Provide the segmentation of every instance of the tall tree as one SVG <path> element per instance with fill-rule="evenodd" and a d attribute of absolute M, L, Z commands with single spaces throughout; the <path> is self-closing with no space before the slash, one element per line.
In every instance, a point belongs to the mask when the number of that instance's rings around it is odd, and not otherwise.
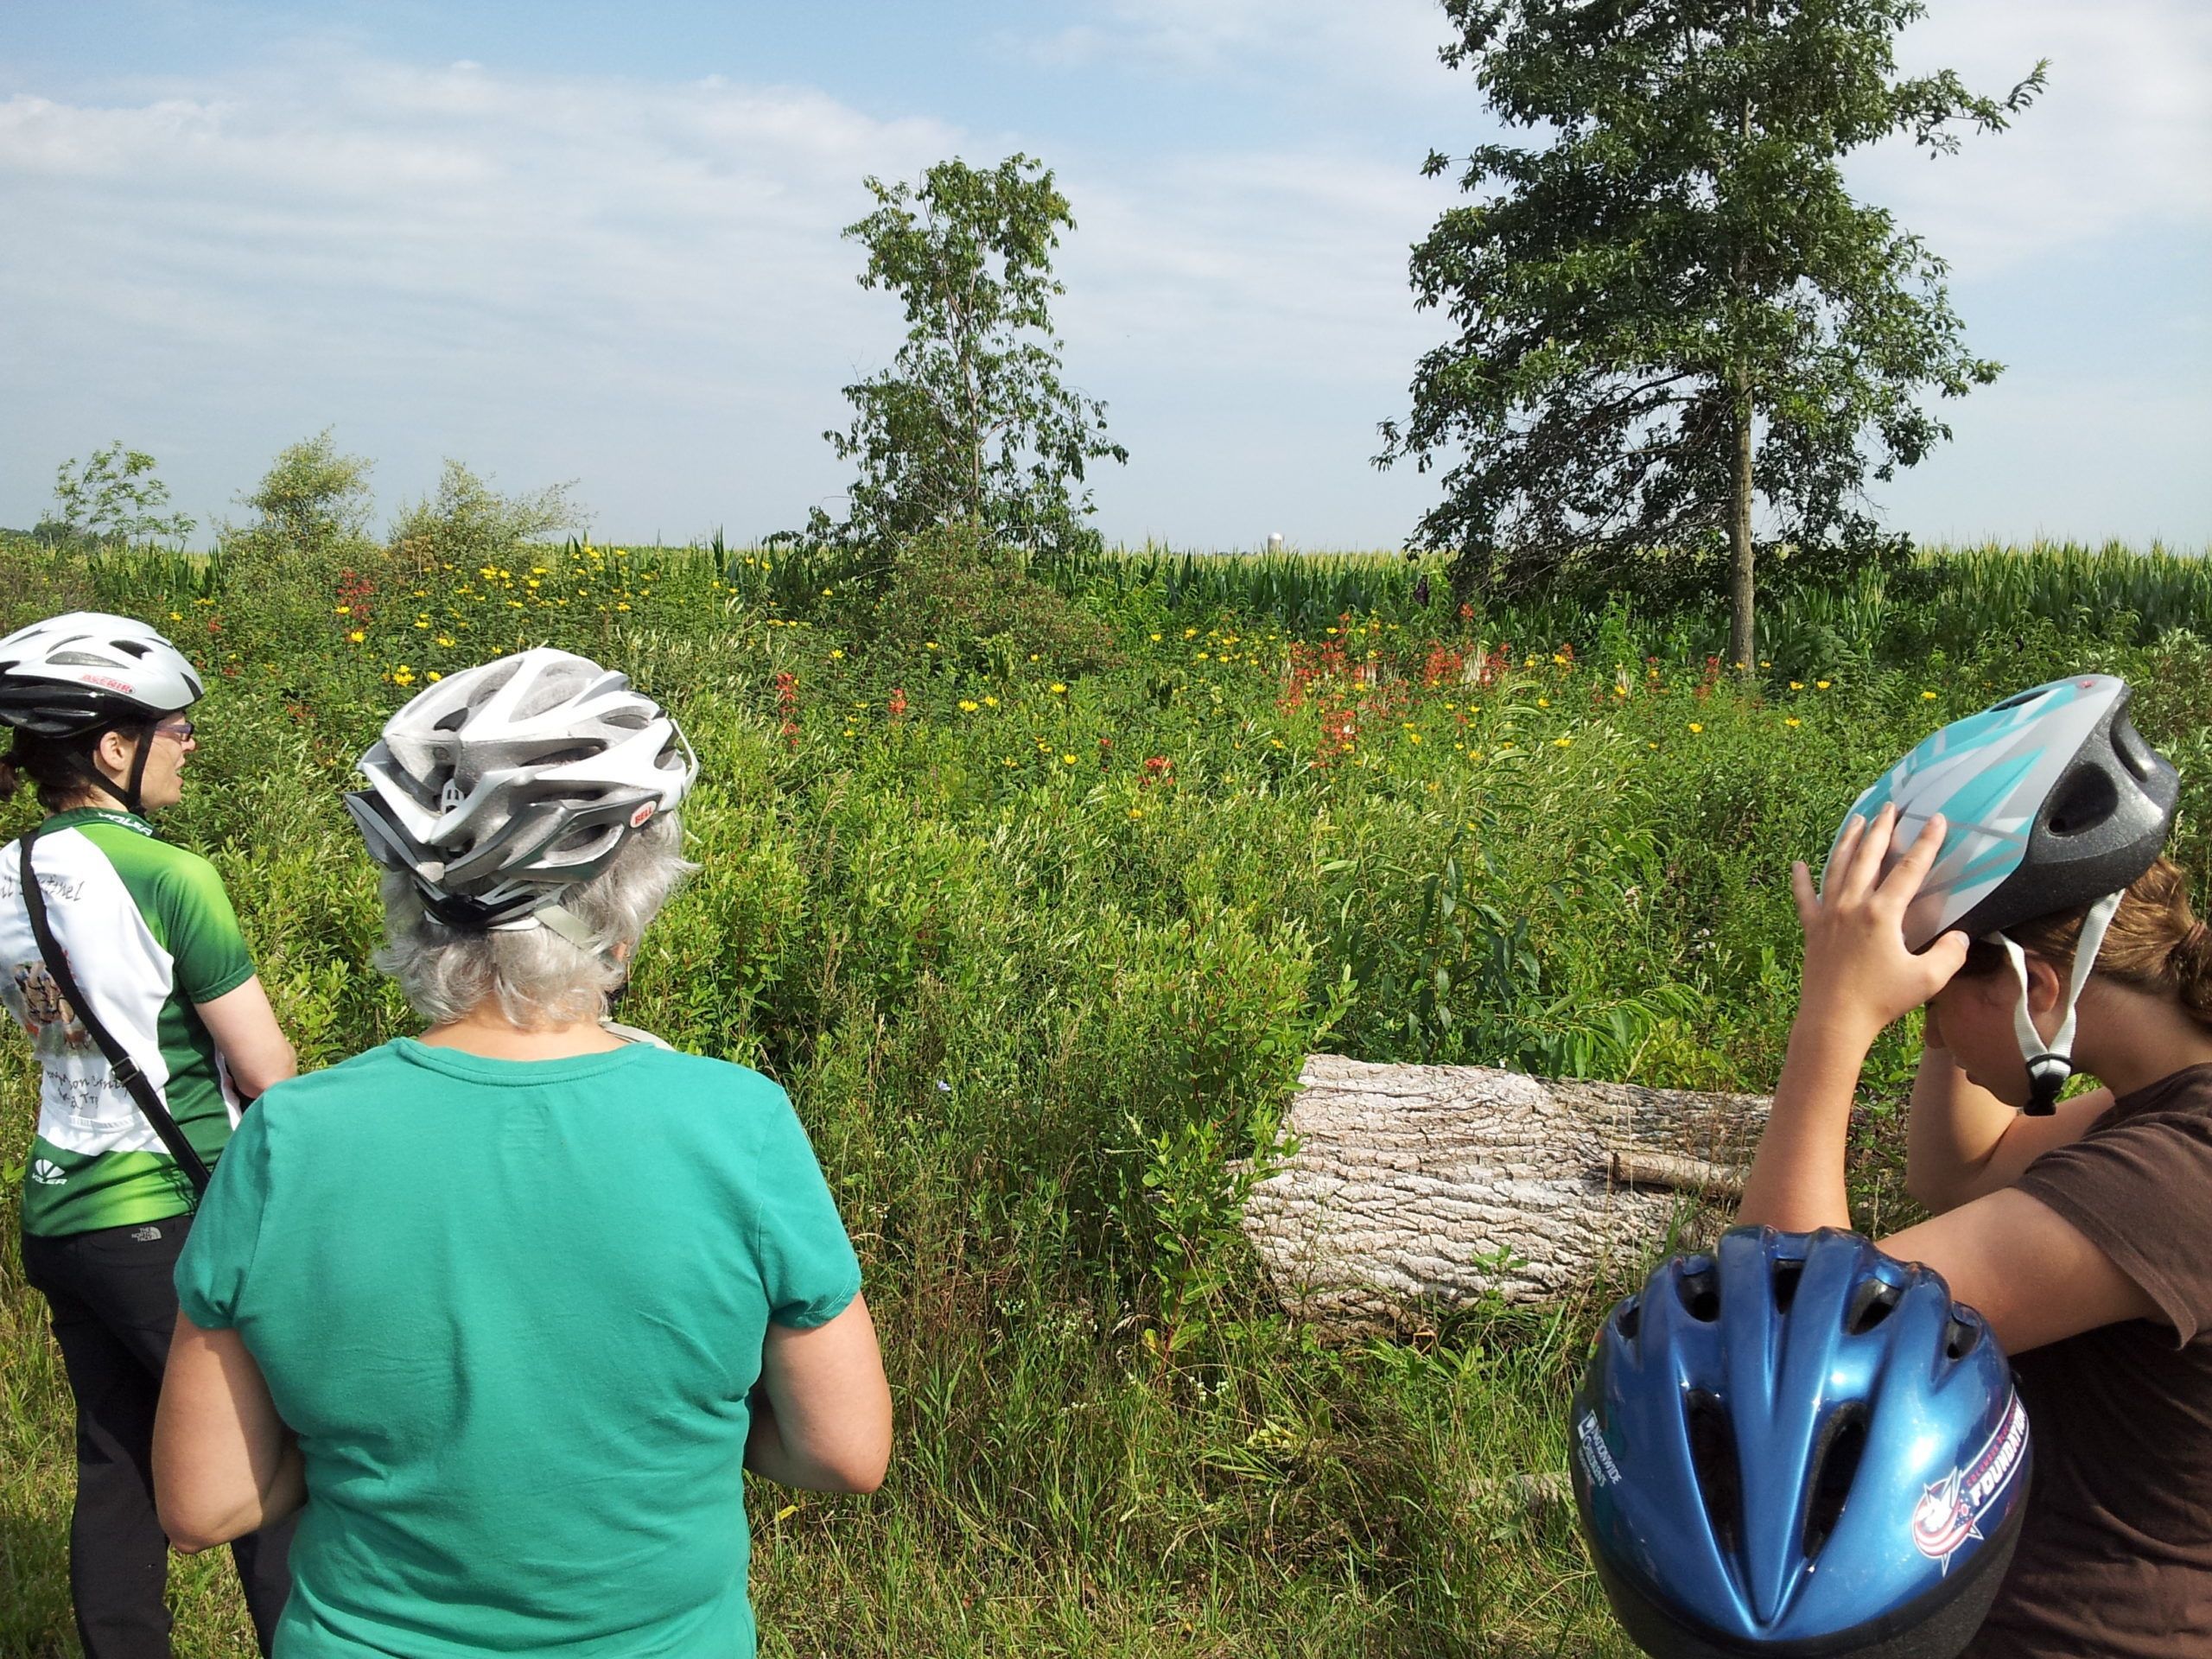
<path fill-rule="evenodd" d="M 54 512 L 38 528 L 52 540 L 140 543 L 164 540 L 183 541 L 192 534 L 195 522 L 188 515 L 162 512 L 168 505 L 168 490 L 156 474 L 156 460 L 148 453 L 130 449 L 118 439 L 105 448 L 95 449 L 86 461 L 67 460 L 57 468 Z"/>
<path fill-rule="evenodd" d="M 868 250 L 861 286 L 893 291 L 904 304 L 908 333 L 892 367 L 843 390 L 856 413 L 849 431 L 824 433 L 840 458 L 859 463 L 842 524 L 816 510 L 809 534 L 846 543 L 885 546 L 923 529 L 969 522 L 1001 542 L 1055 548 L 1092 535 L 1081 522 L 1090 508 L 1088 493 L 1077 493 L 1090 461 L 1128 459 L 1125 448 L 1106 439 L 1103 404 L 1065 387 L 1049 304 L 1065 291 L 1051 270 L 1061 231 L 1075 228 L 1069 205 L 1039 162 L 1020 153 L 986 170 L 952 159 L 928 168 L 918 186 L 866 179 L 878 208 L 844 232 Z"/>
<path fill-rule="evenodd" d="M 1447 209 L 1411 256 L 1418 307 L 1442 308 L 1458 332 L 1419 362 L 1408 419 L 1384 423 L 1379 465 L 1445 466 L 1445 498 L 1419 521 L 1413 545 L 1452 553 L 1462 590 L 1524 591 L 1565 576 L 1718 586 L 1725 563 L 1732 660 L 1754 662 L 1754 502 L 1764 503 L 1764 541 L 1808 568 L 1848 565 L 1894 551 L 1867 506 L 1865 485 L 1919 462 L 1950 430 L 1922 404 L 1924 392 L 1955 397 L 1995 378 L 2002 365 L 1968 354 L 1942 283 L 1945 264 L 1885 211 L 1852 199 L 1839 167 L 1847 154 L 1897 132 L 1934 153 L 1955 152 L 1961 127 L 1996 132 L 2043 87 L 2042 63 L 2001 99 L 1969 93 L 1953 72 L 1901 79 L 1892 41 L 1925 8 L 1916 0 L 1443 0 L 1457 35 L 1443 60 L 1470 67 L 1500 119 L 1545 141 L 1481 145 L 1463 163 L 1461 188 L 1478 200 Z M 1454 164 L 1432 153 L 1429 176 Z"/>

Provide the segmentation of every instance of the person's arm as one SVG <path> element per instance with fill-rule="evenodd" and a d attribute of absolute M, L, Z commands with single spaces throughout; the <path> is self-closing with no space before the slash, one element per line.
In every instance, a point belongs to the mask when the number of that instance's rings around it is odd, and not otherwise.
<path fill-rule="evenodd" d="M 2074 1225 L 2036 1197 L 2012 1189 L 1991 1193 L 1879 1242 L 1878 1248 L 1897 1259 L 1920 1262 L 1941 1273 L 1955 1299 L 1980 1313 L 2006 1354 L 2016 1354 L 2100 1326 L 2136 1319 L 2164 1319 L 2154 1299 Z"/>
<path fill-rule="evenodd" d="M 2059 1103 L 2051 1116 L 2030 1117 L 1970 1081 L 1943 1045 L 1940 1023 L 1932 1004 L 1927 1012 L 1923 1058 L 1915 1079 L 1909 1116 L 1906 1189 L 1914 1199 L 1933 1213 L 1941 1214 L 2010 1186 L 2038 1155 L 2076 1140 L 2113 1103 L 2110 1090 L 2099 1088 Z"/>
<path fill-rule="evenodd" d="M 785 1485 L 826 1492 L 872 1492 L 880 1485 L 887 1468 L 892 1440 L 891 1401 L 876 1338 L 863 1300 L 857 1295 L 843 1311 L 818 1327 L 801 1330 L 771 1324 L 767 1330 L 761 1376 L 766 1395 L 766 1408 L 756 1405 L 744 1460 L 747 1469 Z"/>
<path fill-rule="evenodd" d="M 1806 941 L 1802 996 L 1768 1120 L 1745 1184 L 1738 1219 L 1791 1232 L 1851 1225 L 1846 1181 L 1846 1154 L 1850 1109 L 1865 1058 L 1884 1028 L 1946 984 L 1965 960 L 1968 941 L 1958 932 L 1946 933 L 1918 954 L 1905 948 L 1904 912 L 1939 852 L 1946 827 L 1942 817 L 1932 818 L 1886 877 L 1881 870 L 1897 821 L 1894 806 L 1885 806 L 1871 824 L 1855 817 L 1847 828 L 1830 861 L 1826 893 L 1818 893 L 1804 862 L 1793 866 L 1791 884 Z"/>
<path fill-rule="evenodd" d="M 279 1027 L 264 989 L 257 976 L 221 995 L 194 1006 L 242 1095 L 257 1096 L 275 1084 L 296 1075 L 297 1063 L 294 1049 Z"/>
<path fill-rule="evenodd" d="M 258 1530 L 298 1510 L 307 1497 L 298 1446 L 278 1416 L 258 1366 L 234 1330 L 202 1331 L 180 1313 L 164 1375 L 155 1426 L 153 1465 L 157 1513 L 166 1535 L 179 1551 L 191 1554 Z"/>

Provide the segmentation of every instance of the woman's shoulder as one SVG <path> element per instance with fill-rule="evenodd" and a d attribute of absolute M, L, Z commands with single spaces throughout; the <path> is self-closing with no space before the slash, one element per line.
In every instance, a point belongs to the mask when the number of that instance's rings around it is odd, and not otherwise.
<path fill-rule="evenodd" d="M 255 1101 L 255 1109 L 265 1109 L 273 1105 L 286 1113 L 310 1109 L 357 1095 L 363 1090 L 390 1089 L 394 1071 L 404 1065 L 395 1040 L 372 1047 L 336 1063 L 300 1073 L 274 1084 Z"/>
<path fill-rule="evenodd" d="M 760 1071 L 738 1063 L 691 1052 L 656 1042 L 641 1045 L 636 1066 L 658 1087 L 672 1084 L 690 1091 L 693 1099 L 705 1097 L 764 1109 L 789 1109 L 790 1099 L 784 1087 Z"/>
<path fill-rule="evenodd" d="M 2088 1127 L 2084 1138 L 2111 1132 L 2130 1125 L 2170 1120 L 2181 1129 L 2212 1132 L 2212 1062 L 2184 1067 L 2119 1097 Z"/>

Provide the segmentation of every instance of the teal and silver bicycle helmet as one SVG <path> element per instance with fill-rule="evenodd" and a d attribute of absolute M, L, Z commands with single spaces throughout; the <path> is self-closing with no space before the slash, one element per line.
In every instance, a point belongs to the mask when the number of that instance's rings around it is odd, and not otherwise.
<path fill-rule="evenodd" d="M 1888 804 L 1899 813 L 1892 863 L 1934 815 L 1948 820 L 1944 845 L 1905 917 L 1906 943 L 1916 950 L 1954 929 L 1998 944 L 2010 959 L 2021 989 L 2014 1025 L 2031 1081 L 2030 1114 L 2048 1115 L 2070 1074 L 2075 1004 L 2125 889 L 2153 864 L 2164 845 L 2174 816 L 2179 781 L 2174 768 L 2137 733 L 2129 716 L 2130 688 L 2114 676 L 2088 674 L 2035 687 L 1930 734 L 1856 799 L 1847 815 L 1871 818 Z M 2060 1028 L 2047 1046 L 2028 1014 L 2024 954 L 2005 931 L 2035 918 L 2088 906 L 2065 993 Z"/>

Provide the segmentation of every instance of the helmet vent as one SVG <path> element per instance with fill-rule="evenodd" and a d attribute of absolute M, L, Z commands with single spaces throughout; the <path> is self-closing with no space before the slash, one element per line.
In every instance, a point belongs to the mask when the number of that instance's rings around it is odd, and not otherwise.
<path fill-rule="evenodd" d="M 1821 1445 L 1817 1453 L 1805 1526 L 1804 1553 L 1808 1558 L 1816 1555 L 1840 1521 L 1868 1439 L 1866 1411 L 1863 1404 L 1853 1403 L 1834 1413 L 1823 1426 Z"/>
<path fill-rule="evenodd" d="M 1688 1316 L 1702 1324 L 1717 1321 L 1721 1307 L 1715 1270 L 1710 1257 L 1696 1256 L 1686 1262 L 1675 1282 L 1678 1295 Z"/>
<path fill-rule="evenodd" d="M 1787 1314 L 1790 1310 L 1803 1270 L 1802 1261 L 1780 1260 L 1774 1263 L 1772 1274 L 1774 1303 L 1777 1313 Z"/>
<path fill-rule="evenodd" d="M 109 658 L 89 652 L 78 651 L 67 651 L 52 653 L 47 659 L 50 664 L 64 666 L 103 667 L 113 668 L 113 664 Z"/>
<path fill-rule="evenodd" d="M 1949 1320 L 1946 1333 L 1945 1350 L 1947 1357 L 1954 1362 L 1964 1359 L 1974 1349 L 1980 1334 L 1980 1328 L 1978 1325 L 1960 1318 L 1955 1314 Z"/>
<path fill-rule="evenodd" d="M 1634 1341 L 1640 1328 L 1640 1300 L 1632 1297 L 1622 1304 L 1615 1317 L 1615 1325 L 1618 1335 L 1624 1340 Z"/>
<path fill-rule="evenodd" d="M 1879 1280 L 1870 1278 L 1860 1284 L 1854 1292 L 1845 1322 L 1847 1333 L 1854 1336 L 1865 1334 L 1879 1325 L 1894 1310 L 1902 1296 L 1899 1289 Z"/>
<path fill-rule="evenodd" d="M 2075 767 L 2061 783 L 2050 804 L 2044 824 L 2051 834 L 2061 836 L 2075 835 L 2098 827 L 2112 816 L 2118 804 L 2117 791 L 2109 775 L 2100 766 L 2082 766 Z"/>
<path fill-rule="evenodd" d="M 2014 696 L 1993 705 L 1990 712 L 1993 713 L 2020 708 L 2047 695 L 2047 687 L 2037 687 Z"/>
<path fill-rule="evenodd" d="M 115 649 L 134 657 L 143 658 L 148 655 L 149 648 L 143 641 L 118 639 L 113 642 Z"/>
<path fill-rule="evenodd" d="M 2139 782 L 2148 782 L 2155 771 L 2158 757 L 2123 714 L 2111 727 L 2110 736 L 2113 751 L 2120 762 Z"/>
<path fill-rule="evenodd" d="M 1687 1427 L 1694 1468 L 1717 1543 L 1724 1553 L 1735 1554 L 1741 1541 L 1743 1511 L 1741 1471 L 1727 1409 L 1715 1395 L 1694 1391 L 1686 1400 Z"/>

